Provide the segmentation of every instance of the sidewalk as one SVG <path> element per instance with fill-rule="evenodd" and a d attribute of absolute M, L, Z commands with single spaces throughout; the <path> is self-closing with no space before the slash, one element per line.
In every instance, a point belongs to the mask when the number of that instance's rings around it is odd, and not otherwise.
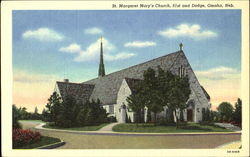
<path fill-rule="evenodd" d="M 233 142 L 227 143 L 219 146 L 215 148 L 218 149 L 239 149 L 241 146 L 241 141 L 235 141 Z"/>
<path fill-rule="evenodd" d="M 112 132 L 113 125 L 114 126 L 120 123 L 116 122 L 116 123 L 112 123 L 105 126 L 99 130 L 96 131 L 100 132 L 107 131 L 111 131 Z"/>
<path fill-rule="evenodd" d="M 229 130 L 236 131 L 242 131 L 240 130 L 242 129 L 237 126 L 233 125 L 229 123 L 213 123 L 216 125 L 220 127 L 223 127 Z"/>

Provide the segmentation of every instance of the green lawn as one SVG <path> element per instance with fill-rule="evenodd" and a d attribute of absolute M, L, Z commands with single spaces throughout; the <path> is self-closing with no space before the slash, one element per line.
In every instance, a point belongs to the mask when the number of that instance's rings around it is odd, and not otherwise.
<path fill-rule="evenodd" d="M 120 132 L 134 132 L 153 133 L 175 133 L 194 132 L 230 132 L 232 131 L 223 128 L 212 125 L 202 125 L 195 123 L 185 123 L 187 124 L 183 124 L 178 128 L 175 127 L 177 126 L 170 126 L 158 125 L 154 126 L 154 124 L 137 124 L 139 125 L 133 124 L 120 124 L 116 125 L 113 127 L 113 131 Z"/>
<path fill-rule="evenodd" d="M 109 124 L 110 123 L 104 123 L 99 125 L 91 126 L 78 127 L 70 128 L 62 128 L 60 127 L 48 125 L 50 124 L 48 123 L 42 127 L 46 128 L 55 129 L 69 130 L 84 131 L 95 131 L 100 129 L 105 126 Z"/>
<path fill-rule="evenodd" d="M 43 136 L 42 136 L 40 140 L 35 143 L 30 144 L 23 146 L 15 148 L 13 149 L 31 149 L 43 146 L 50 144 L 56 143 L 61 141 L 59 140 L 61 139 L 51 137 Z"/>
<path fill-rule="evenodd" d="M 19 120 L 19 122 L 32 122 L 43 123 L 43 121 L 41 120 Z"/>

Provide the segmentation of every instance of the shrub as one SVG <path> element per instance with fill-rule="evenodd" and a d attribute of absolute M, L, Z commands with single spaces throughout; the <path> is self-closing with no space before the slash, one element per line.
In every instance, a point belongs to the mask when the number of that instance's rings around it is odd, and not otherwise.
<path fill-rule="evenodd" d="M 13 143 L 13 148 L 17 148 L 25 145 L 33 143 L 39 140 L 40 140 L 41 136 L 39 132 L 35 132 L 30 130 L 17 129 L 13 129 L 12 139 Z"/>

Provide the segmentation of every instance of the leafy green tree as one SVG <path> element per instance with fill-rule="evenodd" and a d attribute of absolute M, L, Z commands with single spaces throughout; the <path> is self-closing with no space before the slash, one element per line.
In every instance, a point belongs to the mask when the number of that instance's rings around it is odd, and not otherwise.
<path fill-rule="evenodd" d="M 82 108 L 79 112 L 77 116 L 77 123 L 79 126 L 83 126 L 87 125 L 86 121 L 87 117 L 86 118 L 87 114 L 87 110 L 88 111 L 86 108 Z"/>
<path fill-rule="evenodd" d="M 183 110 L 187 107 L 186 102 L 188 99 L 191 92 L 189 85 L 189 81 L 187 77 L 181 77 L 174 75 L 169 71 L 164 72 L 158 65 L 158 72 L 157 70 L 158 76 L 152 68 L 148 68 L 144 73 L 142 82 L 139 84 L 138 91 L 137 95 L 131 95 L 127 100 L 130 108 L 135 112 L 139 112 L 146 106 L 148 110 L 154 113 L 154 121 L 156 125 L 156 117 L 157 113 L 162 111 L 164 106 L 168 106 L 167 113 L 167 121 L 172 122 L 174 121 L 173 112 L 175 112 L 176 119 L 177 121 L 176 125 L 178 126 L 179 118 L 177 115 L 177 111 L 183 112 Z M 183 120 L 184 119 L 182 114 L 181 116 Z"/>
<path fill-rule="evenodd" d="M 202 121 L 205 121 L 205 112 L 206 112 L 205 108 L 202 108 Z"/>
<path fill-rule="evenodd" d="M 159 86 L 155 71 L 151 68 L 149 68 L 144 72 L 143 77 L 144 77 L 143 81 L 141 85 L 142 87 L 141 91 L 140 91 L 146 101 L 145 102 L 145 106 L 147 106 L 148 110 L 154 113 L 154 122 L 156 125 L 156 121 L 157 113 L 163 110 L 163 107 L 161 90 L 159 90 Z"/>
<path fill-rule="evenodd" d="M 77 115 L 79 111 L 80 108 L 73 96 L 69 95 L 67 96 L 66 96 L 61 104 L 60 112 L 60 116 L 57 119 L 58 125 L 62 126 L 63 127 L 69 127 L 76 126 L 76 121 Z M 65 123 L 66 122 L 68 123 Z"/>
<path fill-rule="evenodd" d="M 43 109 L 42 113 L 41 118 L 43 121 L 47 122 L 51 119 L 50 118 L 48 111 L 45 109 Z"/>
<path fill-rule="evenodd" d="M 241 126 L 242 120 L 242 102 L 240 98 L 238 98 L 236 103 L 235 104 L 235 111 L 233 113 L 233 119 L 237 124 L 238 122 L 239 126 Z"/>
<path fill-rule="evenodd" d="M 12 106 L 12 128 L 21 128 L 21 126 L 19 122 L 17 121 L 20 120 L 20 116 L 21 116 L 19 112 L 17 107 L 16 107 L 14 103 Z"/>
<path fill-rule="evenodd" d="M 189 98 L 189 96 L 191 92 L 189 84 L 189 80 L 188 77 L 183 77 L 181 78 L 177 76 L 175 76 L 173 80 L 170 81 L 171 88 L 170 95 L 169 95 L 171 99 L 170 98 L 169 107 L 174 110 L 176 122 L 176 127 L 178 127 L 179 121 L 179 117 L 177 114 L 178 111 L 183 111 L 186 107 L 187 109 L 187 105 L 186 103 Z"/>
<path fill-rule="evenodd" d="M 105 122 L 107 122 L 107 115 L 106 111 L 101 105 L 100 100 L 94 101 L 93 99 L 91 102 L 87 101 L 83 106 L 83 107 L 78 114 L 76 119 L 79 125 L 81 126 L 92 125 L 99 124 Z"/>
<path fill-rule="evenodd" d="M 174 123 L 173 109 L 169 107 L 166 109 L 166 122 L 169 123 Z M 170 105 L 169 104 L 169 106 L 170 106 Z"/>
<path fill-rule="evenodd" d="M 127 97 L 126 101 L 128 102 L 128 107 L 134 111 L 136 116 L 135 121 L 136 122 L 140 123 L 142 119 L 142 115 L 141 113 L 145 106 L 145 102 L 142 100 L 144 99 L 142 95 L 139 93 L 135 94 L 133 94 L 128 97 Z"/>
<path fill-rule="evenodd" d="M 38 109 L 39 108 L 35 107 L 34 114 L 38 114 Z"/>
<path fill-rule="evenodd" d="M 211 110 L 210 112 L 209 108 L 206 108 L 205 113 L 205 117 L 206 121 L 210 121 L 211 114 Z"/>
<path fill-rule="evenodd" d="M 49 114 L 49 121 L 55 122 L 55 125 L 57 125 L 58 121 L 60 121 L 61 116 L 59 116 L 62 110 L 62 106 L 61 104 L 62 100 L 56 92 L 53 92 L 53 93 L 48 100 L 48 102 L 46 106 L 47 110 Z"/>
<path fill-rule="evenodd" d="M 30 119 L 30 114 L 27 112 L 27 108 L 25 107 L 19 107 L 18 111 L 20 115 L 20 120 Z"/>
<path fill-rule="evenodd" d="M 34 113 L 31 115 L 32 119 L 39 120 L 41 119 L 41 115 L 38 113 L 38 109 L 39 108 L 35 107 Z"/>
<path fill-rule="evenodd" d="M 152 120 L 151 115 L 151 111 L 149 110 L 147 110 L 147 122 L 151 122 Z"/>
<path fill-rule="evenodd" d="M 217 108 L 218 111 L 220 115 L 220 120 L 223 121 L 230 121 L 232 119 L 233 111 L 233 106 L 228 102 L 222 102 Z"/>

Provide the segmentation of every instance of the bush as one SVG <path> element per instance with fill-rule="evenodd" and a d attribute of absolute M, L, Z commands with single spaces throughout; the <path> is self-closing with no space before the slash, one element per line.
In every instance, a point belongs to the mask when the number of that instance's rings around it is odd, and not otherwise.
<path fill-rule="evenodd" d="M 13 148 L 17 148 L 25 145 L 33 143 L 39 140 L 40 140 L 41 136 L 39 132 L 35 132 L 30 130 L 17 129 L 13 129 L 12 139 L 13 143 Z"/>
<path fill-rule="evenodd" d="M 177 124 L 174 122 L 169 122 L 168 119 L 167 119 L 163 117 L 159 119 L 157 125 L 171 126 L 175 126 Z M 184 123 L 183 121 L 182 123 Z"/>

